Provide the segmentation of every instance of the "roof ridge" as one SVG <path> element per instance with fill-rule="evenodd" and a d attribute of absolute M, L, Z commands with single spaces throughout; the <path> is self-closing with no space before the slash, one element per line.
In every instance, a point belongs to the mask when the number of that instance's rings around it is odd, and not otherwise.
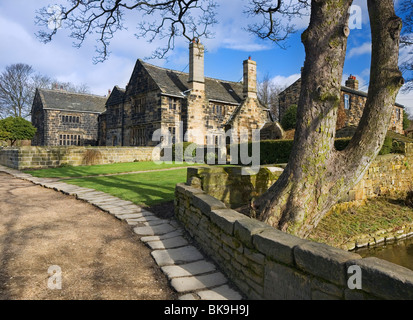
<path fill-rule="evenodd" d="M 80 95 L 93 97 L 100 98 L 106 98 L 108 97 L 89 93 L 84 93 L 72 92 L 64 90 L 56 89 L 58 90 L 54 89 L 36 88 L 40 91 L 46 91 L 56 93 L 69 94 L 76 95 Z"/>
<path fill-rule="evenodd" d="M 157 66 L 144 61 L 141 59 L 137 59 L 142 63 L 162 70 L 169 71 L 185 75 L 189 75 L 189 73 L 168 68 Z M 238 84 L 241 84 L 241 82 L 226 80 L 215 78 L 204 76 L 205 79 L 213 80 L 222 82 Z"/>

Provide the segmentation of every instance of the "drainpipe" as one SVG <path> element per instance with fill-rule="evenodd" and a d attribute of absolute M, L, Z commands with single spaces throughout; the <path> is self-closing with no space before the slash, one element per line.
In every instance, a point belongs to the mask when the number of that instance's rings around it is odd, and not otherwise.
<path fill-rule="evenodd" d="M 123 97 L 122 102 L 122 113 L 121 130 L 121 146 L 124 146 L 124 108 L 125 100 Z"/>

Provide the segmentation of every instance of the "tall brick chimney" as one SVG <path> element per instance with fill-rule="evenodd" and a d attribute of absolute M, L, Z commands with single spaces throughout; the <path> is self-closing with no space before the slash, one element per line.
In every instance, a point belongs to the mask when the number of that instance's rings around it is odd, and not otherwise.
<path fill-rule="evenodd" d="M 359 88 L 359 82 L 356 78 L 355 76 L 351 75 L 350 75 L 348 79 L 347 81 L 346 79 L 345 86 L 355 90 L 358 90 Z"/>
<path fill-rule="evenodd" d="M 194 38 L 189 47 L 189 77 L 188 81 L 189 85 L 189 89 L 192 89 L 192 91 L 198 91 L 205 92 L 204 62 L 204 46 L 198 41 L 200 39 Z"/>
<path fill-rule="evenodd" d="M 248 58 L 250 59 L 243 61 L 243 92 L 244 98 L 251 98 L 256 99 L 257 97 L 257 69 L 256 62 L 251 60 L 251 57 Z"/>

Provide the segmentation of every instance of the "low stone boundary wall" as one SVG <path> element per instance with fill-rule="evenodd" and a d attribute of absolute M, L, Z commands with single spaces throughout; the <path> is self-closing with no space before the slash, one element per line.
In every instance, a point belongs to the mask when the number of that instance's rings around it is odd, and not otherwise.
<path fill-rule="evenodd" d="M 152 158 L 153 147 L 20 147 L 18 148 L 6 148 L 0 149 L 0 164 L 12 168 L 20 170 L 32 168 L 37 169 L 55 167 L 63 165 L 79 166 L 84 165 L 118 163 L 123 162 L 146 161 L 157 160 Z"/>
<path fill-rule="evenodd" d="M 188 169 L 187 178 L 187 183 L 194 186 L 199 187 L 208 194 L 222 201 L 228 206 L 232 208 L 236 208 L 249 203 L 250 200 L 259 196 L 269 188 L 278 178 L 281 174 L 283 169 L 280 167 L 262 166 L 256 175 L 241 175 L 241 167 L 196 167 Z M 377 156 L 363 177 L 355 187 L 346 194 L 339 202 L 350 202 L 364 200 L 380 196 L 391 196 L 403 198 L 409 190 L 413 190 L 413 152 L 403 154 L 390 154 L 381 156 Z"/>
<path fill-rule="evenodd" d="M 229 207 L 236 208 L 246 204 L 252 197 L 257 197 L 266 191 L 270 186 L 274 184 L 282 173 L 283 169 L 279 167 L 261 167 L 257 173 L 253 175 L 242 175 L 242 167 L 193 167 L 187 169 L 187 183 L 200 188 L 208 194 L 224 202 Z"/>
<path fill-rule="evenodd" d="M 249 299 L 371 299 L 413 299 L 413 271 L 378 258 L 361 258 L 359 254 L 352 253 L 323 244 L 301 239 L 275 229 L 262 222 L 250 218 L 226 207 L 224 203 L 209 195 L 200 189 L 179 183 L 176 187 L 175 213 L 177 218 L 206 254 L 214 260 L 228 276 Z M 348 270 L 352 266 L 360 271 L 361 289 L 351 289 L 348 285 L 357 274 Z"/>

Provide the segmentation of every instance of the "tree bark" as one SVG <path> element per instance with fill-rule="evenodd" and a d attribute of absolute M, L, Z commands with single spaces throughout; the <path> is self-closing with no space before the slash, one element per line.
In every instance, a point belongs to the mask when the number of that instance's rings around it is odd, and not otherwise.
<path fill-rule="evenodd" d="M 287 166 L 277 182 L 253 204 L 253 213 L 259 219 L 279 229 L 306 238 L 325 215 L 362 177 L 380 150 L 389 127 L 391 115 L 397 94 L 403 82 L 402 75 L 398 68 L 398 59 L 401 19 L 396 16 L 392 0 L 369 0 L 368 4 L 372 36 L 372 56 L 370 84 L 366 106 L 356 133 L 345 150 L 340 152 L 335 149 L 334 143 L 338 109 L 340 102 L 341 81 L 349 31 L 348 27 L 349 9 L 353 0 L 312 0 L 310 27 L 302 34 L 302 41 L 305 47 L 306 57 L 302 74 L 302 84 L 297 115 L 297 124 L 293 149 Z"/>

